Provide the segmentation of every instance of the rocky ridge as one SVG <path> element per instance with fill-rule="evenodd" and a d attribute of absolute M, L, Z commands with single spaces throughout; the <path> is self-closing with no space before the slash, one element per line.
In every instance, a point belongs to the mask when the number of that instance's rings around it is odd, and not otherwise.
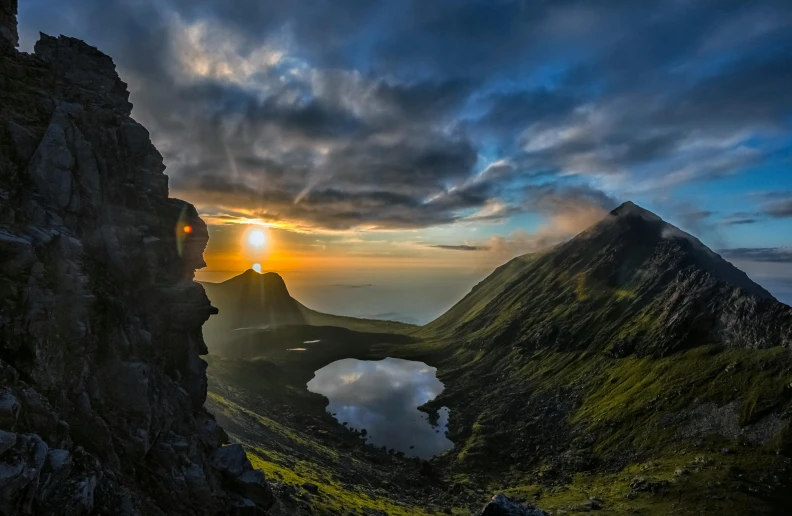
<path fill-rule="evenodd" d="M 204 408 L 207 386 L 201 325 L 215 312 L 201 285 L 193 281 L 194 270 L 205 265 L 201 256 L 208 238 L 206 227 L 191 204 L 170 197 L 162 157 L 154 147 L 145 128 L 130 118 L 129 94 L 109 57 L 78 39 L 42 35 L 32 54 L 17 52 L 16 0 L 0 0 L 0 514 L 264 514 L 274 500 L 262 473 L 253 469 L 240 445 L 223 446 L 228 437 Z"/>

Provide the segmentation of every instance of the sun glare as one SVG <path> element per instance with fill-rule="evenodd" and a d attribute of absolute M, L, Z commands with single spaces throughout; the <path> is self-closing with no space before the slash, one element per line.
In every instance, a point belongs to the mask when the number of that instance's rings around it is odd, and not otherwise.
<path fill-rule="evenodd" d="M 252 269 L 256 272 L 260 274 L 261 274 L 262 270 L 261 264 L 259 263 L 255 263 L 252 265 Z"/>
<path fill-rule="evenodd" d="M 249 245 L 256 248 L 263 247 L 266 242 L 266 237 L 263 231 L 259 230 L 253 230 L 249 232 L 247 239 Z"/>

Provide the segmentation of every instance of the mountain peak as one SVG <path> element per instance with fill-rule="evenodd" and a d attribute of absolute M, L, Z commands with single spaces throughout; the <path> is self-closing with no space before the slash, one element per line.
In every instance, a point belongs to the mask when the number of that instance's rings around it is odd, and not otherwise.
<path fill-rule="evenodd" d="M 630 201 L 627 201 L 618 207 L 610 212 L 611 216 L 620 218 L 631 217 L 640 217 L 647 220 L 658 221 L 662 221 L 662 219 L 654 213 Z"/>
<path fill-rule="evenodd" d="M 285 284 L 283 279 L 277 272 L 259 272 L 253 269 L 248 269 L 242 273 L 225 281 L 243 280 L 252 281 L 278 281 Z"/>
<path fill-rule="evenodd" d="M 206 292 L 213 305 L 226 315 L 222 318 L 213 318 L 204 325 L 203 330 L 208 343 L 222 338 L 227 331 L 236 329 L 297 324 L 306 324 L 301 306 L 290 294 L 283 278 L 275 272 L 259 273 L 251 268 L 244 272 L 221 283 L 203 283 Z"/>
<path fill-rule="evenodd" d="M 564 349 L 591 347 L 622 355 L 633 351 L 643 354 L 664 354 L 695 345 L 715 343 L 738 347 L 761 348 L 789 344 L 792 325 L 792 310 L 775 300 L 771 294 L 696 238 L 632 202 L 625 202 L 604 219 L 569 241 L 539 255 L 528 256 L 499 269 L 451 312 L 430 325 L 431 329 L 456 331 L 461 335 L 475 335 L 483 342 L 520 342 L 528 346 Z"/>

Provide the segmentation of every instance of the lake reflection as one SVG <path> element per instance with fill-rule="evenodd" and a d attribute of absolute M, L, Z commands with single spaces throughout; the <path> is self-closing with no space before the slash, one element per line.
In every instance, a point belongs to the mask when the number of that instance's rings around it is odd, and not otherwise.
<path fill-rule="evenodd" d="M 337 420 L 359 430 L 366 429 L 368 433 L 368 442 L 403 452 L 407 455 L 428 458 L 451 448 L 454 444 L 444 436 L 448 421 L 448 408 L 439 410 L 438 426 L 434 427 L 428 422 L 427 415 L 417 410 L 417 407 L 436 397 L 443 389 L 443 385 L 436 377 L 436 369 L 420 362 L 387 358 L 380 361 L 366 361 L 346 359 L 329 364 L 315 373 L 315 377 L 307 384 L 308 390 L 326 396 L 330 401 L 327 410 L 335 415 Z"/>

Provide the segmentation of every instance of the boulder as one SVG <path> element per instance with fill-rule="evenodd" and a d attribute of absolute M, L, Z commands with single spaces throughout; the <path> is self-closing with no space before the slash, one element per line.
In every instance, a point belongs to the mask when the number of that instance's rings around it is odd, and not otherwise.
<path fill-rule="evenodd" d="M 231 444 L 217 449 L 214 453 L 212 463 L 214 467 L 223 472 L 225 481 L 232 491 L 239 495 L 244 499 L 249 500 L 260 506 L 268 509 L 274 502 L 274 498 L 270 488 L 266 481 L 263 473 L 259 470 L 254 470 L 242 446 L 238 444 Z"/>
<path fill-rule="evenodd" d="M 496 495 L 485 505 L 479 516 L 546 516 L 545 512 L 532 506 L 518 503 L 501 493 Z"/>
<path fill-rule="evenodd" d="M 39 485 L 41 471 L 47 457 L 48 447 L 40 437 L 34 434 L 17 435 L 15 446 L 4 453 L 0 458 L 0 514 L 29 514 L 33 512 L 33 500 Z"/>
<path fill-rule="evenodd" d="M 303 489 L 312 494 L 317 494 L 319 491 L 319 487 L 315 484 L 308 482 L 302 484 Z"/>
<path fill-rule="evenodd" d="M 15 433 L 0 430 L 0 456 L 16 444 L 17 436 Z"/>
<path fill-rule="evenodd" d="M 10 390 L 6 389 L 0 389 L 0 427 L 13 430 L 15 428 L 18 418 L 21 406 L 18 400 Z"/>
<path fill-rule="evenodd" d="M 244 472 L 253 469 L 242 446 L 238 444 L 231 444 L 218 448 L 214 453 L 212 459 L 212 465 L 219 470 L 231 477 L 238 477 Z"/>

